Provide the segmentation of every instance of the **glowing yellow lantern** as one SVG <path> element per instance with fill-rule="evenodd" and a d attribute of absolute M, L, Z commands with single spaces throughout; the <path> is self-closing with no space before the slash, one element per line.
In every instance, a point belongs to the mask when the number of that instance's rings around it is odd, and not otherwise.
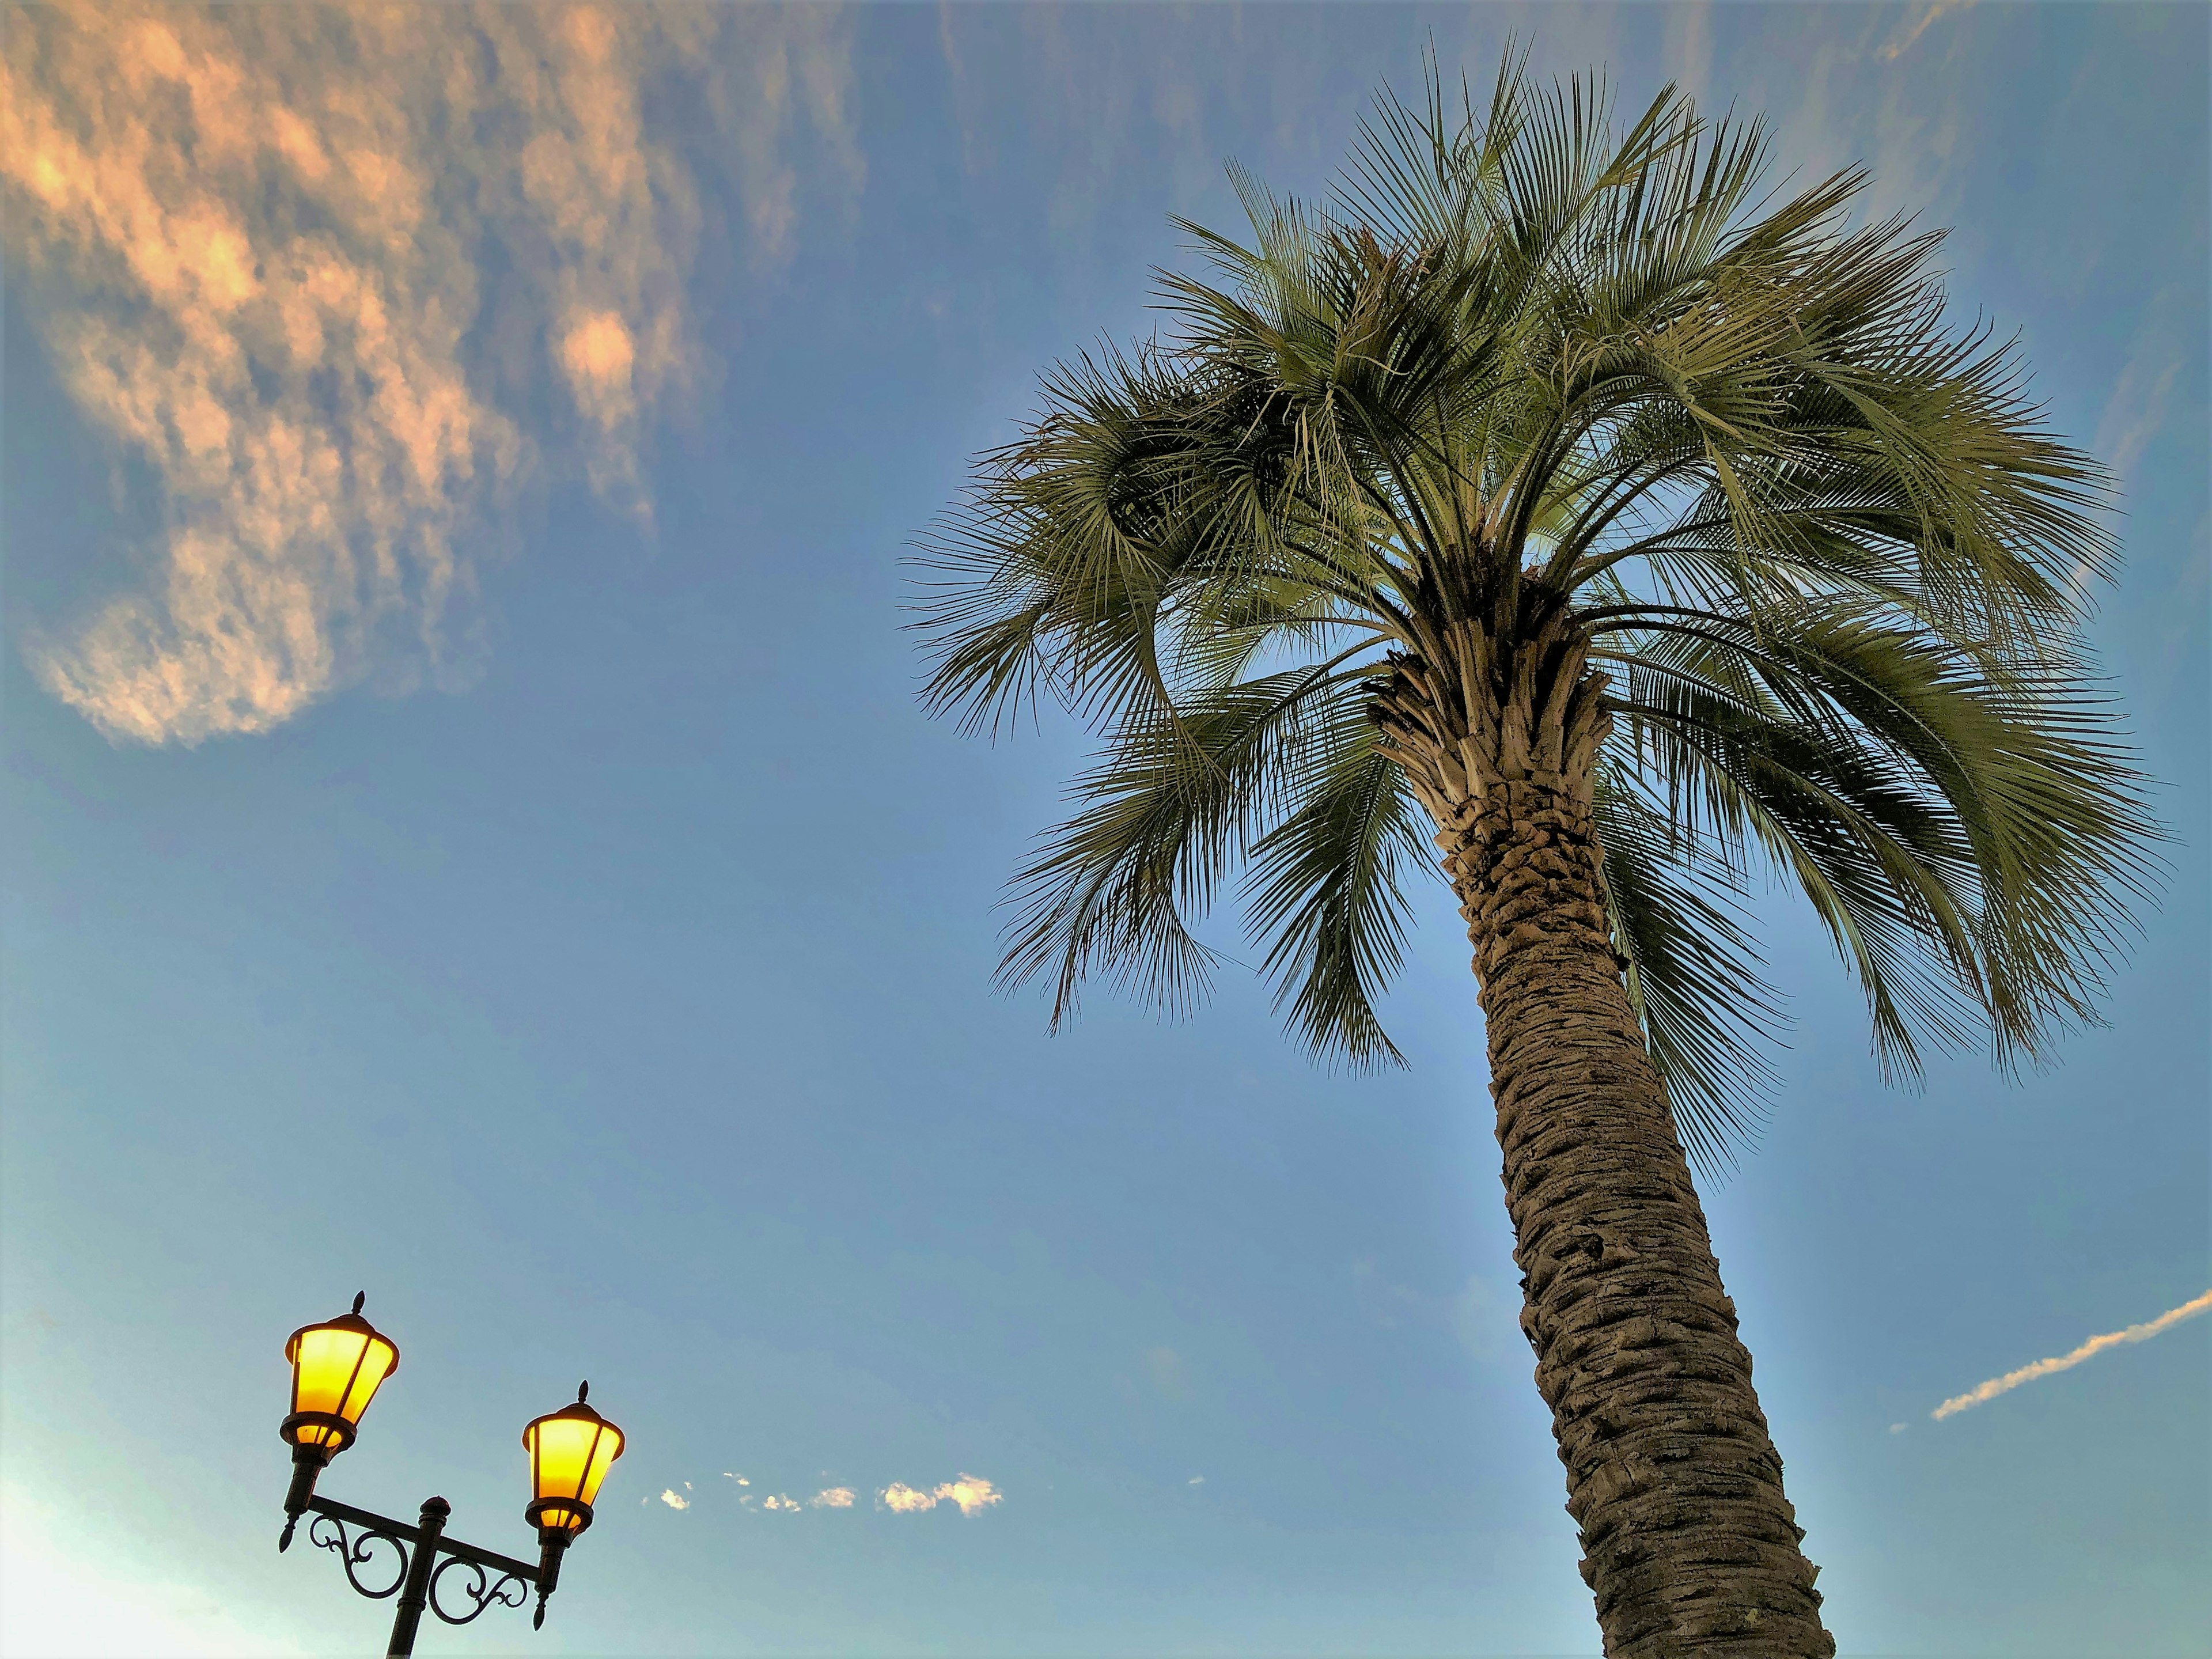
<path fill-rule="evenodd" d="M 550 1533 L 575 1535 L 592 1523 L 593 1502 L 608 1470 L 623 1450 L 623 1433 L 587 1404 L 588 1383 L 580 1384 L 575 1403 L 532 1421 L 523 1432 L 522 1444 L 531 1455 L 532 1498 L 525 1517 L 539 1529 L 542 1540 Z"/>
<path fill-rule="evenodd" d="M 283 1352 L 294 1369 L 292 1410 L 281 1426 L 282 1436 L 297 1447 L 323 1449 L 326 1458 L 347 1448 L 355 1439 L 361 1417 L 384 1379 L 398 1369 L 398 1348 L 360 1315 L 366 1293 L 356 1296 L 351 1311 L 324 1323 L 301 1328 L 290 1337 Z"/>
<path fill-rule="evenodd" d="M 356 1439 L 361 1417 L 384 1379 L 398 1369 L 398 1350 L 361 1316 L 366 1293 L 357 1293 L 349 1313 L 295 1331 L 285 1345 L 284 1354 L 293 1369 L 291 1410 L 280 1425 L 280 1436 L 294 1448 L 294 1475 L 286 1504 L 288 1522 L 280 1539 L 280 1549 L 288 1547 L 299 1515 L 304 1511 L 321 1469 Z"/>
<path fill-rule="evenodd" d="M 538 1528 L 541 1551 L 538 1577 L 538 1598 L 532 1626 L 542 1626 L 547 1598 L 556 1587 L 562 1555 L 570 1542 L 592 1522 L 592 1505 L 606 1474 L 624 1447 L 623 1432 L 587 1405 L 588 1382 L 580 1383 L 576 1401 L 558 1412 L 535 1419 L 524 1430 L 521 1443 L 531 1456 L 532 1498 L 526 1509 L 526 1519 Z"/>

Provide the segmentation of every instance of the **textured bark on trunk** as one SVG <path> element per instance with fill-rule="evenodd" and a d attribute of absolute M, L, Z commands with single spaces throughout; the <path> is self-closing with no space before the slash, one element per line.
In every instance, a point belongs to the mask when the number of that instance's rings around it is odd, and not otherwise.
<path fill-rule="evenodd" d="M 1683 1152 L 1626 990 L 1606 915 L 1591 798 L 1592 760 L 1607 729 L 1601 684 L 1563 610 L 1524 589 L 1505 611 L 1454 622 L 1428 659 L 1398 659 L 1394 684 L 1373 710 L 1382 736 L 1438 825 L 1437 842 L 1468 923 L 1486 1024 L 1497 1128 L 1539 1388 L 1548 1407 L 1609 1659 L 1727 1655 L 1826 1659 L 1834 1652 L 1763 1414 Z"/>

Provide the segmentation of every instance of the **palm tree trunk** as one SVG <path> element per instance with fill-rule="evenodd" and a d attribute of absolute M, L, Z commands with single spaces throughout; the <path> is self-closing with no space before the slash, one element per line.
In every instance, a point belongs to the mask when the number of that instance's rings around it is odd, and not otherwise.
<path fill-rule="evenodd" d="M 1688 1655 L 1832 1656 L 1782 1475 L 1688 1168 L 1624 988 L 1599 902 L 1595 844 L 1586 808 L 1538 785 L 1507 784 L 1449 860 L 1476 947 L 1507 1198 L 1525 1290 L 1522 1324 L 1537 1354 L 1536 1382 L 1553 1416 L 1590 1585 L 1610 1659 L 1668 1659 Z"/>
<path fill-rule="evenodd" d="M 1537 1355 L 1536 1382 L 1549 1407 L 1608 1659 L 1756 1655 L 1764 1659 L 1828 1659 L 1833 1652 L 1775 1452 L 1666 1097 L 1629 1001 L 1607 922 L 1591 807 L 1589 759 L 1606 727 L 1601 677 L 1584 673 L 1582 644 L 1541 625 L 1517 648 L 1495 649 L 1495 632 L 1467 626 L 1449 667 L 1401 662 L 1395 695 L 1378 701 L 1376 720 L 1440 828 L 1437 837 L 1475 946 L 1507 1199 L 1525 1296 L 1522 1325 Z"/>

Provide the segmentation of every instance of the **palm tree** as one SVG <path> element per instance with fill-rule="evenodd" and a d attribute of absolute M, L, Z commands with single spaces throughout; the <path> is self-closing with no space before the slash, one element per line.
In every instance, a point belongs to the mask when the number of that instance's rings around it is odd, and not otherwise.
<path fill-rule="evenodd" d="M 2155 833 L 2080 635 L 2082 586 L 2112 566 L 2104 473 L 2041 427 L 2012 348 L 1946 323 L 1929 234 L 1854 216 L 1867 175 L 1854 168 L 1788 195 L 1765 191 L 1770 146 L 1760 124 L 1709 123 L 1670 88 L 1622 131 L 1594 80 L 1538 89 L 1510 55 L 1487 103 L 1381 100 L 1329 204 L 1280 200 L 1238 172 L 1252 246 L 1184 224 L 1208 256 L 1206 276 L 1162 276 L 1169 336 L 1060 365 L 1017 441 L 989 455 L 927 544 L 932 707 L 988 730 L 1049 695 L 1093 724 L 1104 752 L 1074 783 L 1079 806 L 1018 876 L 1004 978 L 1050 980 L 1057 1022 L 1091 971 L 1179 1007 L 1216 960 L 1191 928 L 1240 866 L 1245 914 L 1295 1031 L 1319 1054 L 1363 1065 L 1398 1060 L 1375 1006 L 1402 956 L 1412 871 L 1441 868 L 1472 939 L 1524 1310 L 1608 1656 L 1830 1655 L 1814 1581 L 1692 1178 L 1757 1125 L 1775 1011 L 1748 929 L 1748 900 L 1773 884 L 1801 890 L 1864 991 L 1885 1068 L 1913 1073 L 1923 1044 L 1988 1041 L 2001 1064 L 2032 1060 L 2093 1008 Z"/>

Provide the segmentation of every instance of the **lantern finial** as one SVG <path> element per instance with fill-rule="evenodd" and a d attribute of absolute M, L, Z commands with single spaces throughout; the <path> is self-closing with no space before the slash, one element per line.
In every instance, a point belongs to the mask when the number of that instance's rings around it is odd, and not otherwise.
<path fill-rule="evenodd" d="M 352 1313 L 357 1316 L 361 1314 L 365 1302 L 365 1291 L 357 1291 L 353 1302 L 351 1310 Z"/>
<path fill-rule="evenodd" d="M 579 1392 L 577 1396 L 578 1403 L 583 1403 L 587 1400 L 588 1389 L 588 1380 L 580 1382 Z"/>

